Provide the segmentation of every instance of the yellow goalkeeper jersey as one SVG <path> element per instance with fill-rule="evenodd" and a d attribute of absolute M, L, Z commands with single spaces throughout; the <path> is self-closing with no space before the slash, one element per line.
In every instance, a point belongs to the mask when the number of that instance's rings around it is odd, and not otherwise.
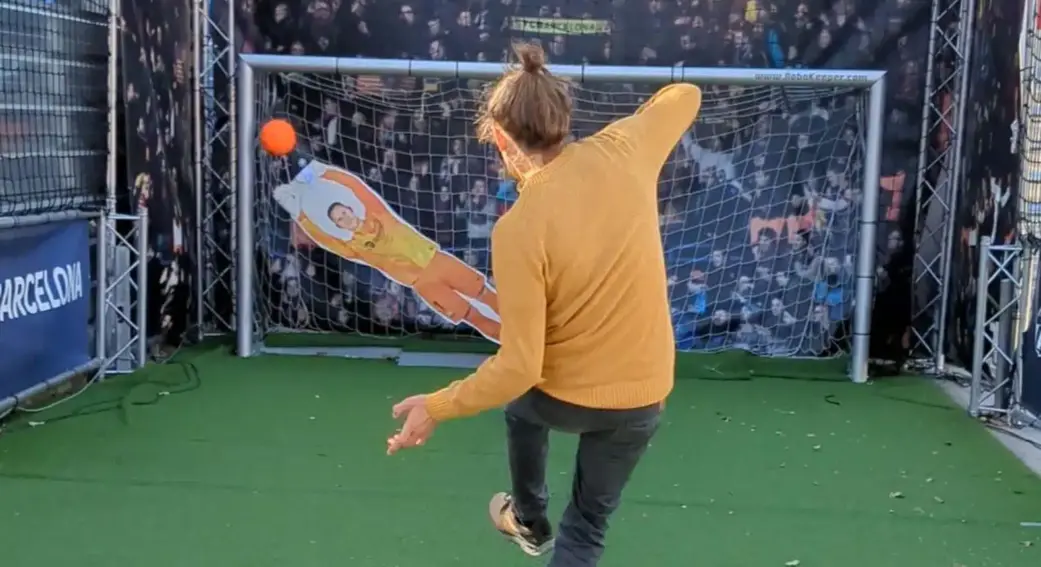
<path fill-rule="evenodd" d="M 427 397 L 427 408 L 434 419 L 441 420 L 470 415 L 505 404 L 534 387 L 555 398 L 585 407 L 615 409 L 637 408 L 661 402 L 670 393 L 674 382 L 675 346 L 668 299 L 666 268 L 658 219 L 657 182 L 662 166 L 701 108 L 701 90 L 690 84 L 674 84 L 661 89 L 633 115 L 616 121 L 590 138 L 566 146 L 560 155 L 518 185 L 519 199 L 495 226 L 492 236 L 492 268 L 498 293 L 501 322 L 500 350 L 471 375 Z"/>
<path fill-rule="evenodd" d="M 429 265 L 437 250 L 436 244 L 424 237 L 415 229 L 387 215 L 382 218 L 370 218 L 363 222 L 361 228 L 355 232 L 351 244 L 358 252 L 359 256 L 377 256 L 387 260 L 414 264 L 419 268 L 424 268 Z"/>

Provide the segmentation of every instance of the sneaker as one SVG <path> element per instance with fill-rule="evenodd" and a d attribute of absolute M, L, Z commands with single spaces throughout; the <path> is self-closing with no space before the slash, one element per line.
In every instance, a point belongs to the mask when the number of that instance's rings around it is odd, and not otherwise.
<path fill-rule="evenodd" d="M 534 557 L 540 556 L 552 550 L 554 541 L 551 528 L 548 522 L 544 520 L 529 527 L 524 525 L 518 520 L 512 505 L 512 497 L 505 493 L 498 493 L 493 496 L 489 504 L 489 513 L 494 526 L 502 534 L 520 547 L 523 552 Z"/>

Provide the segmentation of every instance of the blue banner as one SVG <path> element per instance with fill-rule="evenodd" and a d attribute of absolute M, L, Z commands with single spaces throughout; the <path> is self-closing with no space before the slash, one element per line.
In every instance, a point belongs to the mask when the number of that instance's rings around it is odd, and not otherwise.
<path fill-rule="evenodd" d="M 65 223 L 8 229 L 0 232 L 0 399 L 20 392 L 34 385 L 85 363 L 90 359 L 90 341 L 88 324 L 90 312 L 91 269 L 87 221 L 70 221 Z"/>

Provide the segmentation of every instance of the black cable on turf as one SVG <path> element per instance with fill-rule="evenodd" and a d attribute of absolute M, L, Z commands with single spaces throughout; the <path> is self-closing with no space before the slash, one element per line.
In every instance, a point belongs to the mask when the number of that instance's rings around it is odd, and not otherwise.
<path fill-rule="evenodd" d="M 142 382 L 133 386 L 126 392 L 117 398 L 95 402 L 66 413 L 47 418 L 44 423 L 49 424 L 92 415 L 96 415 L 119 410 L 121 422 L 129 424 L 129 408 L 155 405 L 164 397 L 191 392 L 199 389 L 202 385 L 201 376 L 196 366 L 189 362 L 174 362 L 169 364 L 178 365 L 182 370 L 184 381 L 169 381 L 155 380 Z M 12 422 L 12 424 L 0 430 L 1 434 L 11 434 L 33 429 L 37 426 L 30 421 Z M 144 386 L 150 386 L 167 387 L 145 400 L 132 400 L 133 393 Z"/>
<path fill-rule="evenodd" d="M 118 399 L 98 401 L 78 408 L 63 415 L 48 418 L 44 423 L 50 423 L 117 410 L 121 411 L 121 420 L 128 424 L 129 415 L 127 410 L 131 407 L 153 405 L 166 395 L 174 395 L 193 391 L 201 387 L 201 376 L 196 366 L 189 362 L 172 362 L 188 343 L 183 343 L 164 357 L 152 356 L 151 361 L 158 364 L 176 364 L 183 369 L 187 385 L 182 387 L 182 382 L 148 381 L 134 385 Z M 31 429 L 39 425 L 32 422 L 18 421 L 7 421 L 19 413 L 16 408 L 0 417 L 0 435 Z M 172 388 L 156 394 L 152 399 L 141 402 L 130 402 L 131 395 L 141 386 L 147 384 Z M 90 381 L 72 397 L 77 395 L 97 382 Z M 184 336 L 191 336 L 194 326 L 184 331 Z"/>

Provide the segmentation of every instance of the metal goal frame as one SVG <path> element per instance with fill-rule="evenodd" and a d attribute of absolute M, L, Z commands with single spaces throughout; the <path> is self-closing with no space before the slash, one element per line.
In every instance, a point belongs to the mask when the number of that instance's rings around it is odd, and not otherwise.
<path fill-rule="evenodd" d="M 854 277 L 855 286 L 850 377 L 856 383 L 868 381 L 868 353 L 875 282 L 876 246 L 885 104 L 885 72 L 873 70 L 817 70 L 571 65 L 549 65 L 551 73 L 580 82 L 635 82 L 661 85 L 678 82 L 689 82 L 704 85 L 851 87 L 863 89 L 867 92 L 864 168 L 861 215 L 857 222 L 859 231 Z M 254 199 L 258 120 L 256 109 L 258 80 L 271 73 L 314 73 L 334 75 L 355 75 L 412 76 L 422 78 L 495 80 L 504 73 L 504 65 L 499 63 L 249 54 L 239 54 L 236 69 L 236 116 L 234 138 L 235 160 L 231 191 L 235 196 L 233 261 L 235 265 L 235 326 L 238 357 L 247 357 L 264 352 L 255 323 L 255 250 L 256 244 Z"/>

